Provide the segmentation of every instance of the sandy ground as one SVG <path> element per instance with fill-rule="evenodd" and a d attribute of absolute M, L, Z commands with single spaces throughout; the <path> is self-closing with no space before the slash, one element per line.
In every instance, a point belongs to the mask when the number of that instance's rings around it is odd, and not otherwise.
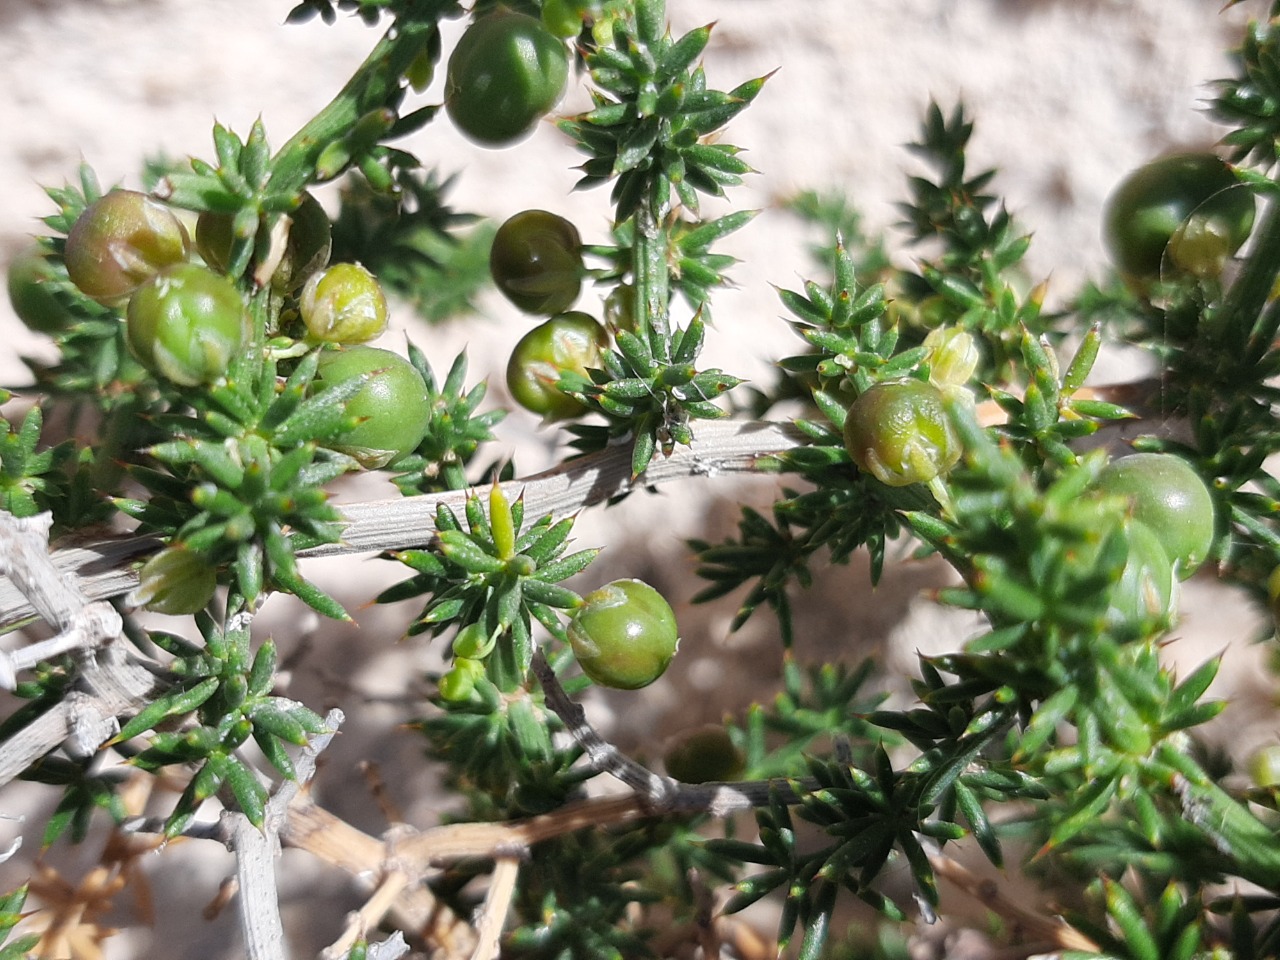
<path fill-rule="evenodd" d="M 758 102 L 733 125 L 730 136 L 760 173 L 732 201 L 764 212 L 724 246 L 744 261 L 734 274 L 738 286 L 718 297 L 705 361 L 755 380 L 768 380 L 770 362 L 795 348 L 771 285 L 794 286 L 810 268 L 803 249 L 811 237 L 777 204 L 800 189 L 842 189 L 864 213 L 869 228 L 892 231 L 912 160 L 904 149 L 930 96 L 947 108 L 962 97 L 977 120 L 972 163 L 1002 168 L 995 186 L 1036 239 L 1027 263 L 1031 277 L 1051 279 L 1051 296 L 1061 297 L 1103 268 L 1096 223 L 1107 191 L 1128 169 L 1166 148 L 1208 146 L 1221 132 L 1201 112 L 1209 80 L 1227 73 L 1226 49 L 1255 2 L 1225 13 L 1200 0 L 669 0 L 675 30 L 718 22 L 706 60 L 710 83 L 723 89 L 778 68 Z M 209 156 L 212 118 L 243 132 L 260 115 L 277 145 L 328 100 L 368 49 L 374 35 L 357 21 L 283 27 L 288 0 L 0 0 L 0 265 L 17 252 L 51 207 L 40 186 L 72 179 L 82 158 L 108 183 L 135 185 L 140 158 L 151 153 Z M 397 643 L 411 609 L 362 610 L 358 631 L 302 622 L 316 653 L 298 673 L 296 696 L 343 703 L 354 716 L 329 766 L 325 799 L 338 812 L 374 832 L 385 824 L 353 770 L 359 759 L 378 760 L 408 821 L 428 824 L 438 800 L 411 739 L 393 728 L 406 715 L 404 679 L 434 661 L 431 650 Z M 640 698 L 594 707 L 605 725 L 621 711 L 636 748 L 766 695 L 776 671 L 776 641 L 766 616 L 735 637 L 725 634 L 732 607 L 682 612 L 687 667 Z M 937 566 L 905 566 L 892 571 L 877 594 L 865 589 L 865 563 L 856 562 L 820 580 L 802 623 L 802 656 L 882 655 L 893 669 L 911 670 L 914 650 L 952 647 L 963 626 L 937 612 L 919 593 L 942 577 Z M 589 243 L 607 235 L 606 194 L 571 192 L 579 156 L 549 124 L 515 150 L 482 152 L 441 121 L 406 143 L 445 173 L 459 171 L 456 206 L 500 219 L 527 207 L 546 207 L 573 218 Z M 584 518 L 579 542 L 607 546 L 600 575 L 644 576 L 682 599 L 694 592 L 683 538 L 726 534 L 737 508 L 713 501 L 689 511 L 682 491 L 629 500 L 606 518 Z M 177 851 L 159 860 L 152 876 L 158 908 L 156 927 L 131 929 L 110 941 L 110 956 L 219 958 L 239 955 L 233 920 L 189 923 L 229 868 L 227 859 Z M 489 296 L 478 322 L 423 330 L 401 309 L 396 318 L 441 366 L 470 344 L 475 377 L 494 372 L 523 328 L 512 308 Z M 291 859 L 285 882 L 286 912 L 301 956 L 324 945 L 353 901 L 345 882 Z M 1188 585 L 1185 637 L 1173 653 L 1188 665 L 1256 631 L 1257 617 L 1234 598 L 1198 580 Z M 1254 649 L 1238 642 L 1228 656 L 1221 691 L 1251 693 L 1235 723 L 1256 743 L 1275 736 Z M 374 562 L 343 560 L 318 564 L 309 572 L 355 607 L 368 600 L 387 573 Z M 519 413 L 498 430 L 524 473 L 548 464 L 556 441 Z M 19 356 L 49 349 L 0 305 L 0 383 L 26 382 Z M 263 621 L 289 650 L 299 644 L 297 611 L 270 608 Z M 1103 357 L 1103 378 L 1130 376 L 1134 358 L 1119 349 Z M 29 803 L 30 791 L 11 786 L 0 806 L 11 811 Z M 760 501 L 769 491 L 757 483 L 740 492 Z M 585 102 L 579 89 L 564 104 L 569 111 Z"/>

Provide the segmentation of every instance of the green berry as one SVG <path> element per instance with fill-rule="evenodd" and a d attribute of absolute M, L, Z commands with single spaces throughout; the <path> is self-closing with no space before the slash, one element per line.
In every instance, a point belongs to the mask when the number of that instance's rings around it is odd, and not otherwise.
<path fill-rule="evenodd" d="M 1104 468 L 1095 485 L 1095 489 L 1107 494 L 1124 496 L 1129 500 L 1131 517 L 1145 524 L 1156 534 L 1176 568 L 1179 577 L 1186 580 L 1208 556 L 1214 542 L 1216 521 L 1213 497 L 1203 479 L 1187 461 L 1175 455 L 1160 453 L 1137 453 L 1114 461 Z"/>
<path fill-rule="evenodd" d="M 371 273 L 362 266 L 354 263 L 337 263 L 320 273 L 313 274 L 303 287 L 299 300 L 299 311 L 311 337 L 316 340 L 337 343 L 362 343 L 377 338 L 385 331 L 387 323 L 387 303 L 381 287 Z"/>
<path fill-rule="evenodd" d="M 945 409 L 941 392 L 934 386 L 913 379 L 875 384 L 855 400 L 848 412 L 844 427 L 844 437 L 847 450 L 857 467 L 889 486 L 902 486 L 930 481 L 949 470 L 960 459 L 961 447 Z"/>
<path fill-rule="evenodd" d="M 147 369 L 182 387 L 211 383 L 224 375 L 248 338 L 247 318 L 240 292 L 227 278 L 199 265 L 183 263 L 165 269 L 134 293 L 128 304 L 126 336 L 131 351 Z"/>
<path fill-rule="evenodd" d="M 366 346 L 354 346 L 344 350 L 324 352 L 320 357 L 316 382 L 317 386 L 343 383 L 359 376 L 365 382 L 347 402 L 346 412 L 361 422 L 331 442 L 333 447 L 354 457 L 366 468 L 377 468 L 396 461 L 416 448 L 425 433 L 431 417 L 431 408 L 421 374 L 404 358 L 390 351 Z"/>
<path fill-rule="evenodd" d="M 1178 585 L 1173 566 L 1156 532 L 1140 521 L 1129 519 L 1125 530 L 1129 543 L 1129 553 L 1119 580 L 1112 590 L 1111 605 L 1107 614 L 1108 624 L 1125 632 L 1140 632 L 1153 621 L 1167 625 L 1177 614 Z"/>
<path fill-rule="evenodd" d="M 568 57 L 564 42 L 547 30 L 537 18 L 500 8 L 475 20 L 460 39 L 448 61 L 446 71 L 445 108 L 455 125 L 472 140 L 484 145 L 498 147 L 509 145 L 527 135 L 539 119 L 553 109 L 563 94 L 568 79 Z"/>
<path fill-rule="evenodd" d="M 722 726 L 710 725 L 686 733 L 665 753 L 664 764 L 668 775 L 681 782 L 694 784 L 718 781 L 731 781 L 740 777 L 745 767 L 745 757 L 733 742 L 728 732 Z"/>
<path fill-rule="evenodd" d="M 534 209 L 515 214 L 501 225 L 495 235 L 490 251 L 490 271 L 497 287 L 513 304 L 526 313 L 553 316 L 568 309 L 579 296 L 583 271 L 580 233 L 570 221 L 551 212 Z"/>
<path fill-rule="evenodd" d="M 612 582 L 586 595 L 568 628 L 568 635 L 573 652 L 585 674 L 597 684 L 618 689 L 637 689 L 652 683 L 665 671 L 678 646 L 678 632 L 674 612 L 659 592 L 640 580 L 625 579 Z"/>
<path fill-rule="evenodd" d="M 10 262 L 7 280 L 8 295 L 15 313 L 29 329 L 40 333 L 53 334 L 64 330 L 74 322 L 75 318 L 55 293 L 59 285 L 66 282 L 45 250 L 34 242 Z"/>
<path fill-rule="evenodd" d="M 139 604 L 154 612 L 169 615 L 190 615 L 204 609 L 211 599 L 216 589 L 216 571 L 202 556 L 180 544 L 174 544 L 163 549 L 147 561 L 140 570 L 140 583 L 134 598 Z"/>
<path fill-rule="evenodd" d="M 188 257 L 190 242 L 186 229 L 168 207 L 139 192 L 118 189 L 110 192 L 87 207 L 74 223 L 67 236 L 64 258 L 70 280 L 87 296 L 106 303 L 114 303 L 127 297 L 162 270 L 185 261 Z"/>
<path fill-rule="evenodd" d="M 608 333 L 591 315 L 575 311 L 553 317 L 523 336 L 513 350 L 506 371 L 506 381 L 513 398 L 525 408 L 542 416 L 548 422 L 579 416 L 587 410 L 586 406 L 557 387 L 561 374 L 571 372 L 587 377 L 587 369 L 600 367 L 603 352 L 608 348 Z"/>

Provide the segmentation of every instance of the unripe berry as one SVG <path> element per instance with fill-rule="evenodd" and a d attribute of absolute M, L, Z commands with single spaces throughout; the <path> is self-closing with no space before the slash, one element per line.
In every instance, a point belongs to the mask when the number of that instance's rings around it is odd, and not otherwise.
<path fill-rule="evenodd" d="M 694 784 L 718 781 L 732 781 L 741 776 L 745 766 L 745 757 L 733 742 L 728 732 L 722 726 L 708 725 L 684 734 L 664 755 L 664 765 L 669 776 L 682 782 Z"/>
<path fill-rule="evenodd" d="M 341 383 L 367 374 L 367 379 L 346 405 L 346 412 L 362 421 L 334 441 L 331 446 L 352 456 L 367 468 L 378 468 L 399 459 L 414 449 L 421 440 L 430 421 L 431 409 L 422 375 L 404 358 L 390 351 L 366 346 L 355 346 L 341 351 L 326 351 L 320 356 L 316 386 Z"/>
<path fill-rule="evenodd" d="M 620 689 L 636 689 L 650 684 L 664 672 L 678 647 L 678 632 L 674 612 L 659 592 L 640 580 L 625 579 L 612 582 L 588 594 L 568 627 L 568 636 L 575 656 L 586 675 L 597 684 Z"/>
<path fill-rule="evenodd" d="M 34 243 L 11 261 L 8 269 L 7 284 L 9 298 L 14 311 L 28 328 L 39 333 L 53 334 L 66 329 L 76 319 L 54 293 L 55 287 L 61 282 L 57 272 L 46 251 Z"/>
<path fill-rule="evenodd" d="M 534 209 L 515 214 L 502 224 L 495 235 L 490 253 L 490 272 L 499 290 L 523 312 L 545 315 L 557 314 L 568 309 L 579 295 L 583 270 L 580 234 L 569 220 L 547 211 Z"/>
<path fill-rule="evenodd" d="M 1096 480 L 1096 490 L 1128 498 L 1132 517 L 1148 526 L 1157 536 L 1182 580 L 1194 573 L 1210 552 L 1215 536 L 1215 511 L 1212 495 L 1197 471 L 1185 460 L 1173 454 L 1155 453 L 1138 453 L 1112 461 Z"/>
<path fill-rule="evenodd" d="M 140 570 L 140 583 L 134 597 L 139 604 L 154 612 L 170 615 L 189 615 L 204 609 L 212 597 L 216 588 L 216 570 L 197 553 L 180 544 L 175 544 L 165 548 L 148 560 Z"/>
<path fill-rule="evenodd" d="M 116 302 L 128 296 L 166 267 L 181 263 L 187 259 L 190 243 L 186 228 L 166 206 L 139 192 L 118 189 L 110 192 L 87 207 L 73 225 L 67 237 L 64 258 L 71 281 L 87 296 L 106 303 Z"/>
<path fill-rule="evenodd" d="M 558 389 L 556 385 L 562 373 L 572 372 L 586 377 L 588 368 L 598 368 L 610 340 L 604 328 L 588 314 L 574 311 L 553 317 L 527 333 L 513 349 L 506 371 L 506 381 L 513 398 L 531 412 L 541 414 L 546 421 L 556 421 L 583 414 L 587 409 L 580 401 Z"/>
<path fill-rule="evenodd" d="M 138 290 L 130 299 L 127 316 L 126 335 L 130 349 L 146 368 L 178 385 L 187 386 L 210 383 L 223 376 L 247 339 L 247 318 L 240 292 L 227 278 L 202 266 L 184 263 L 167 268 Z"/>
<path fill-rule="evenodd" d="M 299 310 L 310 335 L 315 340 L 337 343 L 362 343 L 375 339 L 385 331 L 387 324 L 387 303 L 381 287 L 371 273 L 362 266 L 354 263 L 337 263 L 320 273 L 314 273 L 304 286 L 299 301 Z"/>
<path fill-rule="evenodd" d="M 935 386 L 915 380 L 904 380 L 875 384 L 859 396 L 849 409 L 844 426 L 844 437 L 847 450 L 857 467 L 889 486 L 902 486 L 929 481 L 949 470 L 960 457 L 961 447 L 943 403 L 942 394 Z"/>

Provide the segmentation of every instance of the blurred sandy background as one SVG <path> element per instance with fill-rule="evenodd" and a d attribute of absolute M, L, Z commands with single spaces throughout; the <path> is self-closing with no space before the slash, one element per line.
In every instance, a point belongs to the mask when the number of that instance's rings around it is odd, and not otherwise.
<path fill-rule="evenodd" d="M 796 348 L 771 285 L 793 286 L 813 271 L 803 249 L 815 237 L 777 205 L 801 189 L 844 189 L 873 230 L 893 230 L 906 172 L 920 172 L 905 149 L 931 96 L 947 108 L 962 97 L 976 120 L 971 169 L 1000 166 L 994 188 L 1035 238 L 1027 267 L 1060 298 L 1103 269 L 1098 219 L 1108 189 L 1130 168 L 1169 147 L 1207 147 L 1222 133 L 1200 112 L 1210 81 L 1229 72 L 1226 54 L 1256 1 L 1224 13 L 1210 0 L 668 0 L 675 31 L 718 20 L 706 58 L 709 85 L 723 89 L 778 68 L 763 94 L 727 133 L 760 173 L 731 195 L 732 205 L 764 212 L 722 248 L 744 260 L 733 274 L 738 286 L 717 296 L 705 363 L 767 382 L 770 362 Z M 52 208 L 40 186 L 74 179 L 81 158 L 94 165 L 103 183 L 136 186 L 140 159 L 149 154 L 212 156 L 209 129 L 214 118 L 242 133 L 260 115 L 277 146 L 329 99 L 367 52 L 376 34 L 355 19 L 284 27 L 289 0 L 0 0 L 0 266 L 18 251 Z M 430 824 L 439 802 L 413 739 L 395 725 L 416 712 L 421 670 L 439 661 L 425 643 L 398 643 L 414 607 L 361 609 L 359 628 L 330 628 L 291 607 L 272 607 L 261 618 L 288 654 L 304 643 L 291 692 L 318 707 L 340 703 L 350 720 L 316 788 L 326 804 L 365 829 L 379 832 L 386 824 L 355 769 L 360 759 L 375 759 L 407 821 Z M 779 657 L 771 615 L 762 612 L 739 636 L 727 636 L 731 605 L 680 611 L 685 646 L 670 675 L 643 695 L 593 705 L 594 715 L 628 747 L 653 754 L 664 737 L 770 694 Z M 549 123 L 515 149 L 486 152 L 463 141 L 443 119 L 404 143 L 444 174 L 459 172 L 453 204 L 499 220 L 530 206 L 552 209 L 576 221 L 587 243 L 607 238 L 607 192 L 572 193 L 578 154 Z M 915 649 L 952 647 L 962 626 L 937 614 L 920 594 L 942 576 L 932 564 L 891 569 L 877 593 L 867 588 L 864 561 L 821 577 L 801 621 L 800 657 L 881 655 L 891 670 L 910 671 Z M 737 507 L 714 499 L 705 480 L 628 500 L 604 517 L 583 518 L 578 543 L 608 546 L 592 583 L 623 574 L 650 579 L 678 603 L 696 591 L 683 539 L 695 535 L 717 540 L 732 530 Z M 226 856 L 194 856 L 189 843 L 155 863 L 156 927 L 129 929 L 109 942 L 110 956 L 220 958 L 240 954 L 233 918 L 189 924 L 231 865 Z M 1231 644 L 1220 692 L 1250 692 L 1231 719 L 1239 748 L 1274 740 L 1270 698 L 1258 669 L 1257 618 L 1242 602 L 1199 579 L 1186 586 L 1187 621 L 1171 654 L 1190 665 Z M 473 380 L 501 370 L 510 347 L 529 324 L 497 296 L 486 296 L 479 321 L 427 329 L 402 308 L 396 318 L 443 370 L 462 346 L 471 346 Z M 315 873 L 294 854 L 282 890 L 299 957 L 327 943 L 356 899 L 344 877 Z M 313 565 L 309 573 L 356 609 L 398 573 L 375 561 L 345 559 Z M 557 438 L 517 412 L 497 429 L 503 447 L 481 454 L 485 464 L 514 449 L 521 474 L 549 465 Z M 6 301 L 0 304 L 0 383 L 26 383 L 20 356 L 49 349 L 15 320 Z M 0 799 L 0 811 L 30 810 L 30 788 L 13 786 Z M 1134 359 L 1120 350 L 1104 359 L 1103 376 L 1123 380 Z M 767 484 L 714 492 L 768 502 Z M 343 493 L 348 498 L 386 494 L 364 483 Z M 586 102 L 579 87 L 562 106 L 569 112 Z M 98 848 L 61 858 L 88 863 Z M 115 922 L 134 924 L 126 907 Z M 420 102 L 439 101 L 434 88 Z"/>

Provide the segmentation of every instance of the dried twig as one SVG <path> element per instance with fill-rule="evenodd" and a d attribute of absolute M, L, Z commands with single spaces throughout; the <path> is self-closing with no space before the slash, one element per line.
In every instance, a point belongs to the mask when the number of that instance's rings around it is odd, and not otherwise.
<path fill-rule="evenodd" d="M 495 860 L 493 872 L 487 892 L 476 923 L 478 941 L 470 960 L 494 960 L 498 957 L 501 934 L 514 896 L 521 858 L 503 855 Z"/>
<path fill-rule="evenodd" d="M 445 905 L 438 902 L 428 889 L 417 884 L 429 871 L 429 864 L 421 858 L 400 850 L 398 836 L 402 833 L 417 837 L 417 832 L 398 828 L 386 841 L 363 832 L 315 804 L 305 791 L 295 797 L 279 836 L 282 844 L 307 851 L 323 861 L 343 870 L 359 882 L 375 888 L 391 876 L 402 889 L 388 913 L 398 927 L 418 935 L 425 941 L 439 946 L 441 952 L 450 957 L 468 957 L 477 939 L 471 926 Z M 372 913 L 362 912 L 373 926 Z"/>
<path fill-rule="evenodd" d="M 609 500 L 638 487 L 653 486 L 688 477 L 758 472 L 762 458 L 800 446 L 804 436 L 790 424 L 765 422 L 707 421 L 698 423 L 696 437 L 691 447 L 677 447 L 670 457 L 655 457 L 642 477 L 632 479 L 630 446 L 616 446 L 582 457 L 542 473 L 501 484 L 511 500 L 523 495 L 527 517 L 564 516 Z M 341 542 L 310 547 L 298 551 L 301 557 L 342 555 L 419 546 L 431 540 L 438 505 L 461 509 L 470 491 L 459 491 L 342 505 L 337 508 L 345 525 Z M 121 595 L 137 586 L 137 574 L 120 567 L 160 547 L 156 540 L 131 538 L 77 548 L 73 556 L 55 552 L 54 561 L 59 568 L 74 570 L 86 598 L 99 600 Z M 13 585 L 0 580 L 0 629 L 22 621 L 37 611 Z"/>
<path fill-rule="evenodd" d="M 326 717 L 327 732 L 313 737 L 295 763 L 296 779 L 280 783 L 265 807 L 262 829 L 255 827 L 245 815 L 228 807 L 216 823 L 193 823 L 181 834 L 188 838 L 215 839 L 224 844 L 235 854 L 237 867 L 235 885 L 247 955 L 252 960 L 285 960 L 287 953 L 279 912 L 275 867 L 280 848 L 280 837 L 286 830 L 291 813 L 303 787 L 315 774 L 317 757 L 331 742 L 344 718 L 342 710 L 333 709 Z M 121 828 L 133 833 L 162 833 L 166 827 L 164 818 L 139 818 L 125 823 Z"/>
<path fill-rule="evenodd" d="M 352 947 L 367 935 L 368 931 L 375 928 L 386 914 L 392 910 L 396 901 L 410 883 L 409 875 L 394 869 L 386 874 L 362 907 L 348 915 L 346 927 L 341 936 L 320 953 L 321 960 L 338 960 L 347 956 Z"/>
<path fill-rule="evenodd" d="M 980 876 L 950 857 L 934 853 L 928 858 L 935 874 L 948 881 L 1007 922 L 1015 935 L 1037 946 L 1036 952 L 1068 950 L 1096 953 L 1100 952 L 1100 947 L 1089 938 L 1061 920 L 1029 910 L 1010 900 L 993 880 Z"/>
<path fill-rule="evenodd" d="M 568 696 L 542 652 L 535 649 L 532 666 L 546 697 L 547 706 L 556 714 L 582 748 L 594 769 L 611 775 L 634 790 L 652 814 L 671 813 L 706 813 L 719 818 L 769 804 L 776 795 L 786 802 L 799 802 L 800 792 L 816 789 L 816 782 L 808 779 L 793 781 L 779 779 L 754 781 L 687 784 L 654 773 L 625 755 L 590 726 L 583 709 Z"/>
<path fill-rule="evenodd" d="M 0 745 L 0 786 L 9 781 L 40 757 L 63 744 L 72 756 L 89 756 L 117 730 L 117 717 L 138 710 L 163 684 L 147 665 L 115 643 L 123 627 L 118 611 L 105 602 L 91 602 L 80 589 L 77 580 L 51 559 L 47 539 L 52 520 L 49 513 L 23 519 L 0 511 L 0 568 L 29 601 L 28 606 L 59 632 L 54 638 L 11 652 L 0 651 L 0 687 L 14 689 L 17 673 L 51 656 L 73 653 L 79 669 L 75 685 L 62 700 Z"/>
<path fill-rule="evenodd" d="M 295 765 L 296 779 L 281 783 L 266 806 L 262 829 L 255 828 L 243 813 L 226 811 L 222 818 L 228 833 L 227 845 L 236 854 L 239 891 L 238 902 L 247 955 L 252 960 L 284 960 L 287 955 L 278 902 L 275 868 L 275 860 L 279 854 L 279 832 L 287 821 L 289 806 L 303 785 L 314 776 L 317 757 L 331 742 L 344 718 L 343 712 L 334 708 L 326 717 L 327 732 L 312 738 Z"/>
<path fill-rule="evenodd" d="M 410 949 L 401 932 L 396 930 L 387 940 L 376 943 L 369 944 L 366 953 L 367 960 L 396 960 L 408 953 Z"/>

